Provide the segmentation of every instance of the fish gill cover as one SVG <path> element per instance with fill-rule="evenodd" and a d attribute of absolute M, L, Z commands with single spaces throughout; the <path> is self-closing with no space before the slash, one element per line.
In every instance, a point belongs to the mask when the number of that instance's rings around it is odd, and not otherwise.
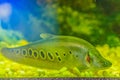
<path fill-rule="evenodd" d="M 97 49 L 101 54 L 101 55 L 107 59 L 111 62 L 112 62 L 112 67 L 109 68 L 104 70 L 100 70 L 96 72 L 94 71 L 88 71 L 80 72 L 80 77 L 120 77 L 120 64 L 119 66 L 120 58 L 120 25 L 119 20 L 120 22 L 120 13 L 119 15 L 120 9 L 120 1 L 118 0 L 114 1 L 114 0 L 65 0 L 19 0 L 21 1 L 15 0 L 0 0 L 0 48 L 7 47 L 13 47 L 25 45 L 35 41 L 41 39 L 39 36 L 40 33 L 48 33 L 65 35 L 69 35 L 79 37 L 84 39 L 90 42 L 94 45 L 95 45 Z M 16 63 L 9 60 L 0 54 L 0 77 L 31 77 L 78 77 L 78 76 L 75 75 L 64 69 L 64 68 L 59 71 L 44 70 Z"/>

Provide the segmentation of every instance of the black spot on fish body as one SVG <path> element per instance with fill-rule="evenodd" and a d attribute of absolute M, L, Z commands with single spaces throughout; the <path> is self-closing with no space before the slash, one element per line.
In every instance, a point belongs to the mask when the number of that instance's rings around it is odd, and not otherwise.
<path fill-rule="evenodd" d="M 20 51 L 18 50 L 16 51 L 17 55 Z"/>
<path fill-rule="evenodd" d="M 20 49 L 15 49 L 15 51 L 14 51 L 16 55 L 19 55 L 20 53 Z"/>
<path fill-rule="evenodd" d="M 59 57 L 58 56 L 58 61 L 61 62 L 61 58 Z"/>
<path fill-rule="evenodd" d="M 47 55 L 49 60 L 53 61 L 54 60 L 54 56 L 50 53 L 48 51 Z"/>
<path fill-rule="evenodd" d="M 37 50 L 34 50 L 32 54 L 34 58 L 38 59 L 37 58 L 39 57 L 38 52 Z"/>
<path fill-rule="evenodd" d="M 28 57 L 32 58 L 34 56 L 33 53 L 34 55 L 34 50 L 31 48 L 29 48 L 28 51 Z"/>
<path fill-rule="evenodd" d="M 22 54 L 23 56 L 27 56 L 27 50 L 26 49 L 22 49 Z"/>
<path fill-rule="evenodd" d="M 37 56 L 37 52 L 35 50 L 34 55 L 36 58 Z"/>
<path fill-rule="evenodd" d="M 23 51 L 23 55 L 26 55 L 26 51 L 24 49 Z"/>
<path fill-rule="evenodd" d="M 42 57 L 44 58 L 45 56 L 42 50 L 41 52 L 40 52 Z"/>
<path fill-rule="evenodd" d="M 65 52 L 63 55 L 66 56 Z"/>
<path fill-rule="evenodd" d="M 15 50 L 14 49 L 10 49 L 10 53 L 15 54 Z"/>
<path fill-rule="evenodd" d="M 46 59 L 46 55 L 45 52 L 40 50 L 39 52 L 40 54 L 40 58 L 44 60 Z"/>
<path fill-rule="evenodd" d="M 32 56 L 32 52 L 33 52 L 31 48 L 28 49 L 28 53 L 31 57 Z"/>
<path fill-rule="evenodd" d="M 75 56 L 78 57 L 78 55 Z"/>
<path fill-rule="evenodd" d="M 10 52 L 13 53 L 14 53 L 14 49 L 11 49 Z"/>
<path fill-rule="evenodd" d="M 56 52 L 55 54 L 58 56 L 59 54 Z"/>
<path fill-rule="evenodd" d="M 73 54 L 71 53 L 73 52 L 69 51 L 70 54 Z"/>

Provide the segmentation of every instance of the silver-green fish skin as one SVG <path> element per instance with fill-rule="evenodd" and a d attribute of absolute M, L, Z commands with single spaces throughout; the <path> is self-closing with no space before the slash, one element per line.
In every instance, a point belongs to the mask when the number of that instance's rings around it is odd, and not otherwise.
<path fill-rule="evenodd" d="M 71 69 L 75 67 L 80 70 L 93 69 L 97 70 L 102 69 L 104 69 L 109 67 L 113 64 L 101 56 L 99 52 L 95 49 L 95 47 L 88 42 L 82 39 L 76 37 L 68 36 L 60 36 L 48 34 L 42 34 L 40 35 L 43 39 L 29 44 L 24 46 L 12 48 L 3 48 L 2 50 L 2 54 L 6 57 L 16 62 L 28 65 L 35 67 L 47 69 L 53 69 L 58 70 L 64 67 Z"/>

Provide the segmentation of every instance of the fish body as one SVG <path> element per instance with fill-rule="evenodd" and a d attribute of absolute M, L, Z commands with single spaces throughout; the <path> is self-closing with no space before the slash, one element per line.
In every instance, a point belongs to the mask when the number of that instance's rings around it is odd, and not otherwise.
<path fill-rule="evenodd" d="M 48 34 L 42 34 L 40 35 L 43 39 L 29 44 L 24 46 L 12 48 L 3 48 L 2 50 L 2 54 L 6 57 L 10 59 L 19 63 L 20 63 L 36 67 L 40 68 L 49 69 L 53 69 L 58 70 L 64 67 L 71 69 L 75 67 L 79 69 L 79 70 L 92 69 L 102 69 L 110 67 L 112 65 L 111 62 L 110 62 L 101 56 L 99 52 L 96 50 L 94 46 L 93 46 L 88 42 L 82 39 L 76 37 L 68 36 L 59 36 Z"/>

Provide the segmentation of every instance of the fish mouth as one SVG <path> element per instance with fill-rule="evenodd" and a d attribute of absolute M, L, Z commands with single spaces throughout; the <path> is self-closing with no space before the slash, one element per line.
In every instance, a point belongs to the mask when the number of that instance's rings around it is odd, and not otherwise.
<path fill-rule="evenodd" d="M 102 64 L 91 65 L 90 69 L 95 70 L 102 70 L 110 68 L 112 65 L 112 63 L 110 61 L 106 60 L 101 63 Z"/>
<path fill-rule="evenodd" d="M 113 64 L 109 61 L 105 61 L 101 66 L 97 67 L 96 68 L 96 69 L 100 69 L 101 70 L 110 68 L 112 65 Z"/>

